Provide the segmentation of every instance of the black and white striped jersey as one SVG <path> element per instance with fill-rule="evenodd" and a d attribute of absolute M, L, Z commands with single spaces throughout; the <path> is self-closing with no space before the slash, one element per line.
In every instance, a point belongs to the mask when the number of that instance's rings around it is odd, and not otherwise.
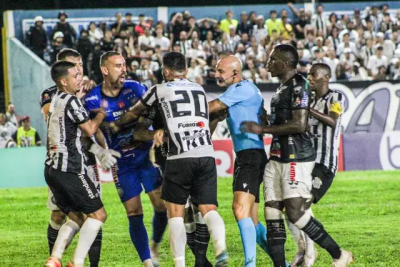
<path fill-rule="evenodd" d="M 150 107 L 153 103 L 158 102 L 160 106 L 162 115 L 168 136 L 168 159 L 173 159 L 191 157 L 197 158 L 200 157 L 213 157 L 213 149 L 209 126 L 209 118 L 207 97 L 202 86 L 185 79 L 175 79 L 173 81 L 157 85 L 149 89 L 147 93 L 143 96 L 141 100 L 143 104 Z"/>
<path fill-rule="evenodd" d="M 47 123 L 48 147 L 49 160 L 47 164 L 63 172 L 84 173 L 84 157 L 82 153 L 81 132 L 79 125 L 88 121 L 89 119 L 89 115 L 79 99 L 75 95 L 67 94 L 58 90 L 52 100 L 50 106 L 49 114 Z"/>
<path fill-rule="evenodd" d="M 316 163 L 319 163 L 327 167 L 332 173 L 336 174 L 338 163 L 338 157 L 340 141 L 340 134 L 343 104 L 344 99 L 342 94 L 337 91 L 329 90 L 325 95 L 318 99 L 314 99 L 311 105 L 312 108 L 324 114 L 329 114 L 329 112 L 336 112 L 339 116 L 335 129 L 311 117 L 310 121 L 311 127 L 311 132 L 314 137 L 314 146 L 316 153 Z"/>

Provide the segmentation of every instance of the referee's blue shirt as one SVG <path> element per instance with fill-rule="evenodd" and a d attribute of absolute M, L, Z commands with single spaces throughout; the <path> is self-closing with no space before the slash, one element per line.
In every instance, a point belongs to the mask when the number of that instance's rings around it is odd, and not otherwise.
<path fill-rule="evenodd" d="M 222 102 L 229 107 L 229 116 L 227 119 L 227 123 L 232 137 L 235 153 L 247 149 L 264 149 L 264 147 L 262 135 L 258 135 L 250 133 L 241 133 L 240 128 L 241 121 L 252 121 L 260 123 L 260 115 L 262 115 L 263 98 L 259 89 L 253 83 L 246 80 L 244 80 L 238 83 L 233 84 L 221 95 L 217 98 Z"/>

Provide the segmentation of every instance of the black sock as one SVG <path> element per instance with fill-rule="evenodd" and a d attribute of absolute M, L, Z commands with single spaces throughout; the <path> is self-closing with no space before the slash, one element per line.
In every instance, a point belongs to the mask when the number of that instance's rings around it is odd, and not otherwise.
<path fill-rule="evenodd" d="M 100 230 L 88 253 L 89 257 L 90 265 L 90 267 L 98 267 L 100 259 L 101 250 L 102 240 L 102 229 L 100 229 Z"/>
<path fill-rule="evenodd" d="M 284 247 L 286 240 L 286 234 L 285 227 L 283 218 L 278 220 L 266 220 L 267 228 L 267 235 L 268 247 L 271 255 L 270 255 L 275 267 L 286 267 L 285 254 L 285 247 Z"/>
<path fill-rule="evenodd" d="M 312 217 L 311 218 L 310 220 L 303 229 L 300 229 L 303 231 L 316 243 L 323 248 L 326 249 L 333 259 L 339 259 L 341 255 L 341 251 L 339 246 L 338 245 L 333 239 L 325 230 L 323 226 L 319 221 Z"/>
<path fill-rule="evenodd" d="M 193 254 L 194 256 L 195 254 L 195 232 L 190 232 L 192 233 L 186 232 L 187 241 L 187 245 L 188 245 Z"/>
<path fill-rule="evenodd" d="M 196 223 L 195 238 L 195 267 L 205 267 L 212 266 L 212 264 L 208 261 L 207 256 L 207 251 L 210 238 L 210 235 L 206 224 L 198 223 Z"/>
<path fill-rule="evenodd" d="M 56 241 L 59 231 L 51 227 L 50 223 L 48 226 L 47 232 L 47 236 L 49 249 L 49 254 L 51 255 L 55 241 Z"/>

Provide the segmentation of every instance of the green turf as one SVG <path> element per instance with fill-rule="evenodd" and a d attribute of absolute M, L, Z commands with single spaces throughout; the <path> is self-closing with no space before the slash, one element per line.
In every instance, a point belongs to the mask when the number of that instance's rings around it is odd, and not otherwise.
<path fill-rule="evenodd" d="M 330 191 L 322 201 L 313 208 L 314 213 L 341 246 L 352 251 L 356 260 L 355 266 L 400 266 L 400 233 L 399 229 L 400 213 L 400 171 L 390 172 L 372 171 L 370 172 L 353 172 L 339 173 Z M 45 207 L 47 194 L 47 188 L 31 188 L 27 189 L 0 189 L 0 266 L 42 266 L 48 256 L 46 234 L 49 212 Z M 108 216 L 103 233 L 103 245 L 101 266 L 141 266 L 138 257 L 131 243 L 128 231 L 128 223 L 122 206 L 112 184 L 105 184 L 103 197 Z M 219 179 L 219 210 L 225 220 L 227 231 L 227 244 L 230 257 L 230 266 L 243 266 L 243 255 L 239 232 L 231 211 L 232 194 L 231 189 L 231 178 Z M 161 266 L 173 266 L 169 250 L 168 238 L 164 238 L 161 248 Z M 143 196 L 146 226 L 151 236 L 151 226 L 152 210 L 147 196 Z M 319 247 L 319 256 L 315 266 L 331 266 L 331 260 L 328 254 Z M 257 266 L 272 266 L 271 262 L 267 255 L 257 248 Z M 286 245 L 286 259 L 291 259 L 295 252 L 290 233 Z M 64 263 L 70 260 L 73 250 L 76 246 L 76 239 L 64 256 Z M 193 257 L 187 248 L 186 266 L 193 266 Z M 259 215 L 263 222 L 263 211 L 260 207 Z M 211 249 L 209 249 L 209 259 L 213 258 Z"/>

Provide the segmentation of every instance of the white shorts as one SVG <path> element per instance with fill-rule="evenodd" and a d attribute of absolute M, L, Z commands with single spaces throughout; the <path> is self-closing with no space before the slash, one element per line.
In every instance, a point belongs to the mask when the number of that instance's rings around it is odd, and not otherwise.
<path fill-rule="evenodd" d="M 88 176 L 93 182 L 96 188 L 100 195 L 101 198 L 102 196 L 101 183 L 99 175 L 97 166 L 95 165 L 93 166 L 85 166 L 85 172 L 86 170 Z M 55 203 L 55 199 L 53 194 L 49 188 L 48 190 L 48 195 L 47 208 L 52 211 L 58 211 L 60 210 Z"/>
<path fill-rule="evenodd" d="M 312 176 L 311 174 L 315 164 L 315 162 L 300 162 L 282 163 L 271 160 L 266 166 L 263 177 L 265 202 L 274 201 L 282 201 L 286 199 L 298 197 L 309 199 L 312 197 L 311 191 L 312 187 Z"/>

